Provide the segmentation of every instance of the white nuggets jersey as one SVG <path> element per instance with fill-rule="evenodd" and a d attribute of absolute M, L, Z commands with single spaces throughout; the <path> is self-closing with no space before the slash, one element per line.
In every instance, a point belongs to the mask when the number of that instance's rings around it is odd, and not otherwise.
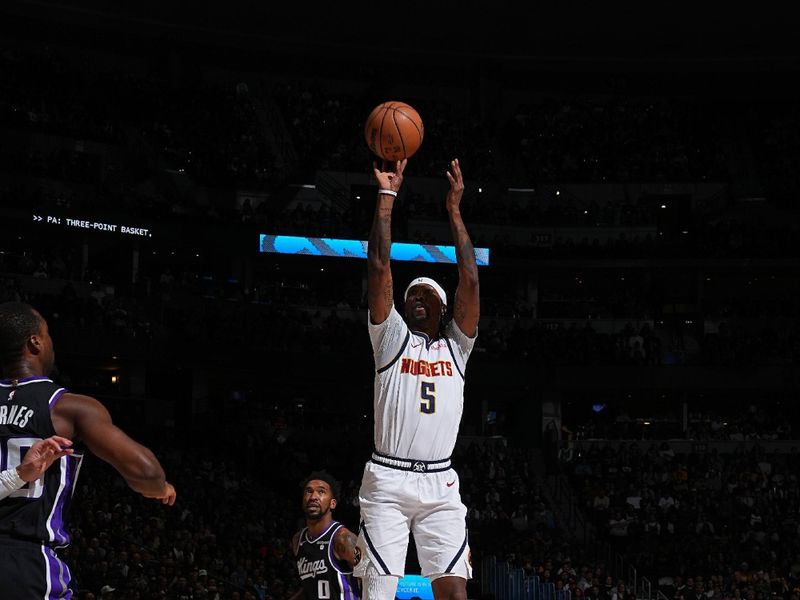
<path fill-rule="evenodd" d="M 454 448 L 463 411 L 463 397 L 465 368 L 475 340 L 466 336 L 452 320 L 446 325 L 444 337 L 431 341 L 424 333 L 411 331 L 397 310 L 393 307 L 384 323 L 374 325 L 369 318 L 369 332 L 373 348 L 376 370 L 374 396 L 374 445 L 377 452 L 388 456 L 429 461 L 449 458 Z"/>

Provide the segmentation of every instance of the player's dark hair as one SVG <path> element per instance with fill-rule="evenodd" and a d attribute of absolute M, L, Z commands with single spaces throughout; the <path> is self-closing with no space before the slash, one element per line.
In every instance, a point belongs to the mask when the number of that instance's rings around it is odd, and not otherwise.
<path fill-rule="evenodd" d="M 21 359 L 24 347 L 29 337 L 40 332 L 42 322 L 41 318 L 30 305 L 20 302 L 5 302 L 0 305 L 0 366 L 6 366 L 13 365 Z"/>
<path fill-rule="evenodd" d="M 448 307 L 445 305 L 443 305 L 440 317 L 439 328 L 439 337 L 442 338 L 446 337 L 446 329 L 448 324 L 452 318 L 452 314 L 448 312 Z"/>
<path fill-rule="evenodd" d="M 304 478 L 301 484 L 301 489 L 305 489 L 308 483 L 313 480 L 318 480 L 326 482 L 330 486 L 332 498 L 338 499 L 340 492 L 340 483 L 330 474 L 326 470 L 312 471 L 306 478 Z"/>

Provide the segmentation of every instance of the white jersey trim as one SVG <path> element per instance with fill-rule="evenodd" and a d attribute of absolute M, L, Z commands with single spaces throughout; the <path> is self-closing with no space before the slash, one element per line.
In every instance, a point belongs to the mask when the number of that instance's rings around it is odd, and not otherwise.
<path fill-rule="evenodd" d="M 58 388 L 51 396 L 48 401 L 48 405 L 51 410 L 65 392 L 66 392 L 66 388 Z"/>
<path fill-rule="evenodd" d="M 306 526 L 303 531 L 303 537 L 305 542 L 315 544 L 324 536 L 334 527 L 341 524 L 336 521 L 332 521 L 331 525 L 327 529 L 314 539 L 311 539 L 308 534 L 309 530 Z"/>

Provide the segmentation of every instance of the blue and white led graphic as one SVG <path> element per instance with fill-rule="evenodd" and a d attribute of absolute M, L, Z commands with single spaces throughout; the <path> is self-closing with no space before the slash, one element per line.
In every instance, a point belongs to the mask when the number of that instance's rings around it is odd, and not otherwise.
<path fill-rule="evenodd" d="M 368 241 L 304 237 L 260 234 L 260 252 L 269 253 L 307 255 L 367 259 Z M 395 260 L 408 261 L 416 261 L 436 263 L 456 263 L 455 246 L 417 244 L 409 243 L 393 243 L 391 250 L 391 258 Z M 475 255 L 478 266 L 489 266 L 489 248 L 475 248 Z"/>
<path fill-rule="evenodd" d="M 397 600 L 409 600 L 416 598 L 423 600 L 433 600 L 434 598 L 429 578 L 417 575 L 407 575 L 399 580 L 396 595 Z"/>

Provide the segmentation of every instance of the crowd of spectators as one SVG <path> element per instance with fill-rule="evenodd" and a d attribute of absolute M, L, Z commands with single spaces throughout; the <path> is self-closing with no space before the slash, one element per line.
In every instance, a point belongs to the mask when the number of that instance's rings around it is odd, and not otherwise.
<path fill-rule="evenodd" d="M 515 321 L 511 327 L 501 326 L 494 320 L 489 319 L 482 333 L 482 344 L 489 358 L 515 356 L 521 361 L 552 366 L 573 364 L 590 365 L 649 365 L 662 364 L 661 340 L 647 323 L 636 329 L 631 323 L 614 333 L 599 333 L 592 326 L 590 320 L 581 326 L 563 325 L 557 321 Z"/>
<path fill-rule="evenodd" d="M 796 321 L 792 319 L 784 323 L 762 324 L 754 329 L 745 323 L 739 324 L 736 320 L 726 321 L 721 324 L 718 332 L 704 335 L 698 352 L 690 361 L 695 364 L 745 366 L 772 364 L 783 365 L 794 365 L 800 356 L 800 332 Z"/>
<path fill-rule="evenodd" d="M 505 133 L 530 179 L 536 182 L 568 181 L 690 181 L 725 180 L 728 176 L 725 153 L 720 140 L 722 127 L 708 106 L 676 98 L 565 97 L 560 96 L 542 98 L 519 107 L 507 124 Z"/>
<path fill-rule="evenodd" d="M 169 168 L 190 175 L 204 184 L 264 188 L 274 175 L 274 158 L 257 112 L 257 102 L 250 97 L 246 86 L 198 81 L 188 77 L 178 84 L 162 74 L 142 70 L 140 65 L 120 70 L 108 69 L 104 56 L 73 49 L 70 53 L 55 47 L 30 48 L 4 46 L 0 59 L 5 74 L 0 112 L 0 123 L 13 130 L 40 132 L 63 138 L 101 142 L 107 151 L 126 151 L 125 173 L 97 172 L 95 178 L 142 175 L 156 167 Z M 39 162 L 29 157 L 31 167 Z"/>
<path fill-rule="evenodd" d="M 565 419 L 565 426 L 571 440 L 645 440 L 684 439 L 699 442 L 793 440 L 798 426 L 791 408 L 792 398 L 777 398 L 767 395 L 754 400 L 749 393 L 744 401 L 725 393 L 724 400 L 699 394 L 683 397 L 687 404 L 685 431 L 684 426 L 683 403 L 674 398 L 664 400 L 661 407 L 654 406 L 654 402 L 645 404 L 635 399 L 628 399 L 629 407 L 619 406 L 619 398 L 605 402 L 593 402 L 594 410 L 590 412 L 584 403 L 579 403 L 575 414 Z"/>
<path fill-rule="evenodd" d="M 643 447 L 635 442 L 614 447 L 599 441 L 587 450 L 574 454 L 571 461 L 565 464 L 589 514 L 606 537 L 615 541 L 638 566 L 657 577 L 676 581 L 678 576 L 702 576 L 708 585 L 710 577 L 724 586 L 720 591 L 707 586 L 702 592 L 717 591 L 730 598 L 738 584 L 757 585 L 764 573 L 778 572 L 792 586 L 778 591 L 778 596 L 787 597 L 789 590 L 797 586 L 798 575 L 793 566 L 799 549 L 796 544 L 798 528 L 797 515 L 800 504 L 795 447 L 785 453 L 769 453 L 757 445 L 743 444 L 731 453 L 714 450 L 678 453 L 667 442 Z M 734 574 L 743 568 L 750 572 L 745 582 L 736 581 Z"/>
<path fill-rule="evenodd" d="M 747 109 L 744 116 L 746 125 L 747 139 L 752 149 L 755 164 L 765 193 L 782 205 L 790 207 L 796 204 L 797 192 L 800 181 L 796 167 L 800 158 L 800 139 L 798 139 L 798 126 L 800 126 L 800 114 L 797 103 L 791 100 L 770 99 Z"/>

